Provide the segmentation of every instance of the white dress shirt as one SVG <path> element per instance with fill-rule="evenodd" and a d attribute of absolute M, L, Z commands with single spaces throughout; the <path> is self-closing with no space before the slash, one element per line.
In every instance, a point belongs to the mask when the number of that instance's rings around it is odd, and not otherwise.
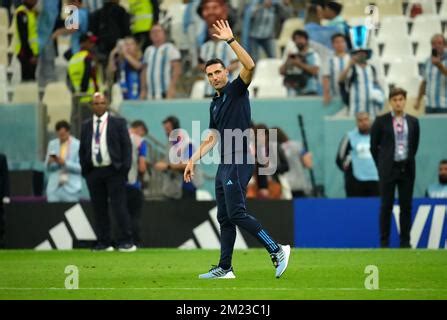
<path fill-rule="evenodd" d="M 100 117 L 93 115 L 93 124 L 92 147 L 92 160 L 94 167 L 103 167 L 111 165 L 111 160 L 107 145 L 107 139 L 108 117 L 109 115 L 107 111 Z M 100 144 L 99 148 L 101 153 L 102 158 L 102 162 L 100 165 L 96 160 L 96 154 L 95 150 L 97 150 L 95 138 L 97 126 L 97 120 L 99 119 L 101 120 L 100 125 L 100 133 L 101 131 L 100 140 Z"/>

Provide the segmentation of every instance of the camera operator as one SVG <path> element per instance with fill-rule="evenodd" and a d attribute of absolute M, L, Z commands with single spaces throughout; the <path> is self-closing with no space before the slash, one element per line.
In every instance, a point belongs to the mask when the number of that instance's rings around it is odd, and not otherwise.
<path fill-rule="evenodd" d="M 292 39 L 295 44 L 296 45 L 286 50 L 283 57 L 283 64 L 280 68 L 280 74 L 284 76 L 284 84 L 288 91 L 288 96 L 292 97 L 300 95 L 316 95 L 318 91 L 318 76 L 320 65 L 320 57 L 313 49 L 309 47 L 309 38 L 307 32 L 301 30 L 297 30 L 292 34 Z"/>

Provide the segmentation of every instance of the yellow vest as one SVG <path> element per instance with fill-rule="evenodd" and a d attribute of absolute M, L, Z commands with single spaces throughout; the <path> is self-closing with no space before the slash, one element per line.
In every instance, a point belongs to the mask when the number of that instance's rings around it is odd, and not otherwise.
<path fill-rule="evenodd" d="M 23 12 L 26 14 L 28 23 L 28 41 L 33 54 L 37 56 L 39 53 L 38 32 L 37 23 L 37 15 L 35 11 L 28 9 L 25 5 L 21 5 L 16 9 L 15 14 L 15 53 L 18 54 L 21 50 L 22 46 L 18 29 L 17 21 L 17 17 L 18 13 Z"/>
<path fill-rule="evenodd" d="M 82 50 L 72 56 L 68 63 L 68 75 L 75 92 L 76 93 L 81 93 L 81 88 L 82 80 L 84 76 L 85 70 L 85 59 L 90 53 L 86 50 Z M 81 103 L 87 103 L 92 100 L 92 96 L 95 92 L 95 87 L 93 79 L 89 78 L 89 84 L 86 92 L 82 92 L 89 95 L 79 99 Z"/>
<path fill-rule="evenodd" d="M 131 23 L 131 30 L 133 34 L 144 32 L 146 32 L 150 30 L 153 24 L 153 6 L 151 1 L 147 0 L 129 0 L 129 11 L 132 16 Z"/>

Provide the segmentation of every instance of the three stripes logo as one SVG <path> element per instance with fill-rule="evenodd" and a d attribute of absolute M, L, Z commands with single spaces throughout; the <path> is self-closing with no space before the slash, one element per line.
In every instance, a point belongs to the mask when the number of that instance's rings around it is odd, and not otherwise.
<path fill-rule="evenodd" d="M 443 237 L 443 230 L 446 213 L 447 205 L 439 205 L 421 205 L 419 206 L 411 228 L 410 237 L 410 243 L 412 248 L 417 248 L 420 243 L 421 237 L 428 221 L 429 220 L 430 212 L 432 212 L 431 226 L 428 230 L 429 232 L 427 248 L 432 249 L 447 248 L 447 230 L 444 230 L 444 240 Z M 399 234 L 400 234 L 400 222 L 399 224 L 400 207 L 396 204 L 393 208 L 393 213 Z"/>
<path fill-rule="evenodd" d="M 49 230 L 49 238 L 35 247 L 35 250 L 50 250 L 54 249 L 61 250 L 69 250 L 73 249 L 73 239 L 80 241 L 95 241 L 97 238 L 82 208 L 79 204 L 77 204 L 65 212 L 66 222 L 61 222 Z"/>
<path fill-rule="evenodd" d="M 217 218 L 217 207 L 213 207 L 209 212 L 209 219 L 208 219 L 193 229 L 193 237 L 185 242 L 179 246 L 179 249 L 194 249 L 198 248 L 207 249 L 220 249 L 220 239 L 219 224 Z M 246 249 L 248 248 L 247 244 L 240 231 L 236 226 L 236 239 L 234 247 L 236 249 Z"/>

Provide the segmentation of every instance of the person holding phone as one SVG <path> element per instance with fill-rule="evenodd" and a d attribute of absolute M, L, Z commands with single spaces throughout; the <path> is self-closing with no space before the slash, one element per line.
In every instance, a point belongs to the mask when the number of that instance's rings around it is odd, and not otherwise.
<path fill-rule="evenodd" d="M 425 95 L 425 111 L 427 114 L 438 113 L 447 113 L 447 61 L 446 40 L 442 34 L 435 34 L 431 39 L 432 52 L 431 56 L 426 60 L 423 76 L 423 81 L 421 82 L 416 103 L 414 107 L 418 111 L 421 105 L 422 99 Z"/>

